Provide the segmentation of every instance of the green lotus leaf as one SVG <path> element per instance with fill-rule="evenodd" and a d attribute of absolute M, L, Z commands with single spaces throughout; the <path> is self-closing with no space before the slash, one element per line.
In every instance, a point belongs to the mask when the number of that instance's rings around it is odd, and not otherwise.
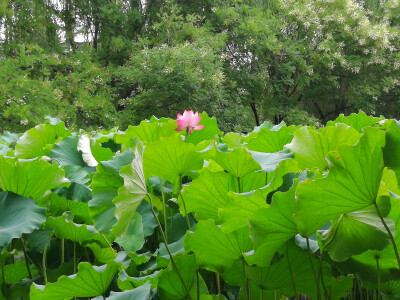
<path fill-rule="evenodd" d="M 161 299 L 170 300 L 178 300 L 187 298 L 187 293 L 177 272 L 172 263 L 170 263 L 167 268 L 159 277 L 159 281 L 157 286 L 159 293 Z M 182 277 L 193 299 L 196 297 L 196 274 L 197 268 L 196 259 L 194 255 L 189 256 L 184 254 L 180 254 L 173 257 Z M 200 293 L 208 293 L 208 289 L 200 275 Z"/>
<path fill-rule="evenodd" d="M 195 213 L 198 220 L 214 219 L 219 224 L 218 209 L 224 207 L 225 207 L 228 202 L 228 197 L 227 193 L 230 189 L 230 182 L 228 173 L 222 172 L 218 172 L 214 173 L 207 170 L 203 170 L 200 176 L 191 182 L 190 186 L 184 186 L 182 196 L 186 205 L 186 209 L 188 213 L 193 212 Z M 184 213 L 183 206 L 181 206 L 181 213 Z"/>
<path fill-rule="evenodd" d="M 15 263 L 5 265 L 4 268 L 4 272 L 5 282 L 9 284 L 16 283 L 28 277 L 29 273 L 28 272 L 27 267 L 25 262 L 17 261 L 13 262 Z M 38 271 L 34 265 L 30 264 L 29 267 L 31 275 L 35 275 L 39 272 Z M 0 274 L 1 278 L 3 276 L 2 271 L 0 268 Z"/>
<path fill-rule="evenodd" d="M 331 152 L 328 156 L 329 161 L 332 165 L 330 169 L 327 177 L 313 181 L 308 180 L 297 187 L 297 212 L 294 218 L 300 233 L 304 236 L 309 236 L 328 222 L 337 218 L 343 214 L 364 209 L 374 204 L 376 200 L 381 180 L 383 169 L 383 157 L 381 148 L 383 144 L 385 133 L 374 128 L 370 127 L 365 133 L 356 146 L 352 146 L 344 145 L 340 146 L 338 151 Z"/>
<path fill-rule="evenodd" d="M 72 220 L 68 220 L 68 216 L 65 212 L 61 217 L 53 218 L 55 217 L 49 217 L 46 222 L 46 227 L 54 230 L 55 235 L 59 238 L 63 238 L 68 239 L 72 241 L 80 243 L 82 245 L 95 242 L 96 243 L 103 247 L 107 247 L 108 245 L 103 236 L 96 230 L 94 226 L 90 225 L 82 224 L 75 224 Z"/>
<path fill-rule="evenodd" d="M 228 148 L 231 149 L 242 147 L 244 147 L 243 142 L 242 135 L 238 133 L 232 132 L 228 132 L 230 133 L 226 133 L 222 139 L 222 142 L 226 144 L 227 144 Z"/>
<path fill-rule="evenodd" d="M 89 167 L 85 162 L 82 157 L 82 153 L 77 150 L 78 145 L 79 137 L 78 135 L 73 135 L 64 138 L 60 142 L 55 144 L 51 151 L 49 155 L 50 157 L 55 159 L 60 165 L 65 166 L 70 165 L 68 166 L 72 166 Z"/>
<path fill-rule="evenodd" d="M 94 140 L 90 138 L 85 134 L 84 134 L 79 137 L 79 140 L 77 146 L 77 150 L 81 152 L 83 161 L 90 167 L 96 167 L 100 161 L 107 161 L 111 159 L 114 155 L 114 154 L 110 149 L 106 148 L 102 148 L 101 145 Z"/>
<path fill-rule="evenodd" d="M 18 161 L 17 159 L 7 158 L 0 156 L 0 188 L 5 191 L 11 191 L 26 197 L 31 197 L 36 200 L 43 195 L 46 191 L 59 187 L 65 187 L 70 185 L 69 181 L 64 176 L 64 171 L 59 168 L 57 164 L 52 165 L 45 161 L 36 159 L 37 160 L 25 161 Z"/>
<path fill-rule="evenodd" d="M 52 238 L 54 234 L 51 229 L 40 229 L 34 231 L 25 237 L 24 239 L 26 242 L 26 247 L 31 250 L 37 251 L 39 253 L 44 253 L 44 251 L 46 247 L 50 248 L 51 244 L 51 238 Z"/>
<path fill-rule="evenodd" d="M 253 191 L 260 188 L 264 187 L 267 181 L 267 173 L 263 172 L 255 172 L 247 174 L 243 177 L 240 178 L 240 189 L 242 193 L 245 193 Z M 229 174 L 230 176 L 230 184 L 232 191 L 236 191 L 239 192 L 239 180 L 235 177 Z"/>
<path fill-rule="evenodd" d="M 157 141 L 162 137 L 167 137 L 177 132 L 175 130 L 177 126 L 176 120 L 165 119 L 151 121 L 145 120 L 141 122 L 138 126 L 129 126 L 125 133 L 116 136 L 116 143 L 123 144 L 127 147 L 134 147 L 136 143 L 135 140 L 139 140 L 146 144 Z"/>
<path fill-rule="evenodd" d="M 157 223 L 151 211 L 149 202 L 144 201 L 143 200 L 137 209 L 137 212 L 142 216 L 143 232 L 144 236 L 146 237 L 152 235 L 154 231 L 154 228 L 157 227 Z"/>
<path fill-rule="evenodd" d="M 398 125 L 395 120 L 391 120 L 387 122 L 386 137 L 386 144 L 383 150 L 385 165 L 386 166 L 392 169 L 396 172 L 397 179 L 400 180 L 400 158 L 399 160 L 400 154 L 400 129 Z"/>
<path fill-rule="evenodd" d="M 214 160 L 232 175 L 239 178 L 244 176 L 252 172 L 260 170 L 261 168 L 259 164 L 246 149 L 242 148 L 237 148 L 232 151 L 228 152 L 223 152 L 217 151 Z"/>
<path fill-rule="evenodd" d="M 206 112 L 203 112 L 198 115 L 202 117 L 201 118 L 199 125 L 203 125 L 206 126 L 202 129 L 193 131 L 191 135 L 186 136 L 186 141 L 195 145 L 205 140 L 214 139 L 218 139 L 218 137 L 222 135 L 222 132 L 219 130 L 216 119 L 215 117 L 210 118 Z M 177 128 L 177 124 L 176 127 L 174 128 Z"/>
<path fill-rule="evenodd" d="M 280 162 L 289 159 L 293 158 L 293 153 L 292 153 L 287 150 L 282 150 L 282 151 L 274 153 L 265 153 L 261 152 L 249 151 L 251 154 L 254 160 L 256 160 L 259 164 L 264 172 L 270 173 L 274 171 L 277 167 Z"/>
<path fill-rule="evenodd" d="M 350 256 L 359 254 L 370 249 L 373 250 L 383 250 L 390 242 L 390 238 L 374 207 L 372 209 L 354 212 L 342 215 L 338 219 L 333 222 L 332 226 L 323 238 L 324 242 L 325 242 L 324 247 L 328 252 L 331 258 L 336 261 L 346 261 Z M 385 221 L 393 233 L 394 231 L 394 223 L 392 219 L 386 218 Z"/>
<path fill-rule="evenodd" d="M 13 238 L 20 238 L 25 233 L 30 233 L 39 228 L 46 218 L 46 209 L 38 206 L 31 198 L 26 198 L 22 196 L 14 194 L 10 192 L 4 192 L 0 191 L 0 246 L 5 247 L 11 242 Z"/>
<path fill-rule="evenodd" d="M 45 204 L 47 206 L 49 213 L 53 216 L 61 216 L 65 212 L 70 211 L 74 216 L 74 220 L 78 223 L 84 223 L 88 225 L 92 225 L 93 223 L 89 213 L 88 203 L 70 200 L 60 196 L 55 193 L 50 193 L 42 198 L 40 202 Z"/>
<path fill-rule="evenodd" d="M 67 136 L 71 135 L 70 131 L 66 130 L 63 122 L 61 122 L 53 125 L 51 124 L 42 124 L 35 127 L 25 132 L 20 138 L 17 142 L 15 149 L 15 155 L 20 158 L 26 159 L 38 157 L 48 155 L 56 142 Z"/>
<path fill-rule="evenodd" d="M 341 114 L 333 121 L 331 121 L 327 122 L 327 126 L 333 126 L 338 123 L 343 123 L 355 129 L 359 132 L 361 133 L 363 129 L 363 128 L 374 125 L 384 119 L 370 116 L 368 116 L 362 111 L 361 110 L 358 114 L 354 113 L 350 114 L 349 116 L 345 116 Z"/>
<path fill-rule="evenodd" d="M 132 216 L 127 228 L 123 235 L 116 238 L 114 241 L 123 247 L 125 251 L 130 252 L 136 252 L 142 248 L 145 241 L 143 231 L 142 216 L 138 213 L 134 213 L 133 218 Z"/>
<path fill-rule="evenodd" d="M 260 128 L 258 135 L 248 140 L 247 147 L 250 150 L 260 152 L 273 153 L 278 152 L 283 150 L 285 145 L 291 142 L 293 138 L 293 134 L 295 127 L 293 126 L 288 127 L 283 125 L 279 130 L 271 130 L 267 128 Z"/>
<path fill-rule="evenodd" d="M 334 300 L 339 300 L 345 298 L 349 295 L 352 290 L 353 287 L 354 277 L 353 275 L 349 275 L 349 276 L 334 278 L 331 285 L 328 289 L 329 294 L 331 299 Z"/>
<path fill-rule="evenodd" d="M 85 244 L 85 247 L 90 248 L 92 251 L 95 257 L 97 262 L 108 264 L 113 262 L 115 259 L 115 252 L 108 247 L 104 248 L 104 247 L 95 242 L 96 243 L 89 243 Z"/>
<path fill-rule="evenodd" d="M 119 277 L 118 281 L 118 285 L 121 290 L 123 291 L 132 289 L 132 286 L 136 288 L 142 286 L 147 283 L 149 283 L 153 289 L 157 286 L 158 282 L 160 276 L 165 270 L 156 271 L 153 273 L 149 275 L 141 277 L 131 277 L 123 270 L 122 270 Z"/>
<path fill-rule="evenodd" d="M 203 160 L 193 144 L 185 143 L 182 139 L 180 135 L 176 134 L 166 138 L 161 137 L 158 141 L 148 144 L 144 152 L 144 156 L 143 160 L 145 172 L 147 177 L 158 176 L 171 182 L 174 182 L 181 176 L 187 175 L 190 171 L 200 169 L 203 165 Z"/>
<path fill-rule="evenodd" d="M 239 229 L 248 226 L 248 221 L 259 209 L 265 208 L 269 206 L 266 201 L 268 194 L 272 191 L 268 188 L 264 188 L 248 193 L 242 194 L 238 194 L 231 192 L 228 193 L 228 203 L 223 207 L 219 208 L 219 215 L 222 223 L 221 228 L 224 232 L 228 233 Z"/>
<path fill-rule="evenodd" d="M 128 227 L 132 225 L 131 220 L 133 217 L 138 206 L 147 194 L 147 190 L 146 183 L 143 172 L 143 145 L 139 142 L 136 146 L 134 153 L 135 158 L 133 159 L 131 164 L 121 168 L 119 175 L 124 178 L 124 184 L 118 191 L 118 196 L 114 198 L 112 202 L 116 207 L 114 214 L 118 222 L 113 228 L 112 233 L 117 236 L 125 235 Z"/>
<path fill-rule="evenodd" d="M 385 294 L 384 299 L 390 300 L 394 300 L 399 298 L 398 295 L 400 295 L 400 281 L 388 281 L 383 283 L 382 282 L 381 291 Z"/>
<path fill-rule="evenodd" d="M 42 299 L 48 299 L 59 300 L 70 299 L 74 297 L 93 297 L 103 295 L 107 290 L 114 277 L 120 268 L 119 264 L 116 263 L 99 266 L 93 266 L 87 262 L 81 262 L 78 267 L 78 273 L 70 276 L 62 276 L 54 283 L 49 283 L 45 286 L 39 285 L 33 283 L 31 287 L 30 298 L 31 300 Z"/>
<path fill-rule="evenodd" d="M 114 215 L 115 205 L 111 202 L 118 194 L 118 189 L 123 186 L 124 182 L 123 178 L 119 174 L 120 169 L 124 166 L 129 165 L 133 159 L 133 154 L 131 150 L 127 150 L 121 154 L 115 156 L 108 161 L 99 163 L 96 173 L 93 177 L 90 186 L 92 190 L 93 197 L 91 201 L 89 201 L 89 211 L 95 223 L 95 227 L 101 232 L 107 232 L 118 222 Z"/>
<path fill-rule="evenodd" d="M 111 292 L 109 297 L 106 298 L 108 300 L 129 300 L 134 299 L 147 300 L 151 300 L 152 298 L 151 284 L 149 282 L 147 283 L 134 289 L 123 291 L 125 292 Z M 105 298 L 102 297 L 99 297 L 100 300 Z"/>
<path fill-rule="evenodd" d="M 249 223 L 250 231 L 255 249 L 255 256 L 248 259 L 260 266 L 265 266 L 269 264 L 275 253 L 284 244 L 298 233 L 297 227 L 293 220 L 293 215 L 296 211 L 295 191 L 298 183 L 298 178 L 292 187 L 286 193 L 278 192 L 273 195 L 273 196 L 271 205 L 267 208 L 261 208 L 251 217 Z"/>
<path fill-rule="evenodd" d="M 294 133 L 294 137 L 291 143 L 285 147 L 289 149 L 294 153 L 295 160 L 299 162 L 300 167 L 303 169 L 310 168 L 308 169 L 318 168 L 322 173 L 328 167 L 328 163 L 326 159 L 328 152 L 335 150 L 341 145 L 345 144 L 348 145 L 355 145 L 360 138 L 360 134 L 355 129 L 344 124 L 335 124 L 335 126 L 324 127 L 321 131 L 317 131 L 311 127 L 299 127 Z"/>
<path fill-rule="evenodd" d="M 203 266 L 207 269 L 214 271 L 222 271 L 230 267 L 235 261 L 243 258 L 244 254 L 253 248 L 252 242 L 249 236 L 248 228 L 244 228 L 228 234 L 224 233 L 218 226 L 214 224 L 213 220 L 208 220 L 206 221 L 200 221 L 196 225 L 194 232 L 188 232 L 184 241 L 184 247 L 186 251 L 193 251 L 196 255 L 198 265 Z"/>
<path fill-rule="evenodd" d="M 273 174 L 272 178 L 268 185 L 262 187 L 247 193 L 239 194 L 231 192 L 228 193 L 228 200 L 226 205 L 218 209 L 218 213 L 222 223 L 221 228 L 224 232 L 228 233 L 244 227 L 248 226 L 248 221 L 259 209 L 268 207 L 267 202 L 267 198 L 270 193 L 281 187 L 284 181 L 283 178 L 287 173 L 294 173 L 298 171 L 296 162 L 292 160 L 284 160 L 279 165 L 277 169 Z M 241 179 L 244 179 L 253 174 L 266 174 L 262 172 L 263 173 L 252 173 Z M 242 183 L 245 180 L 241 180 Z"/>
<path fill-rule="evenodd" d="M 294 295 L 291 278 L 288 268 L 288 264 L 286 255 L 286 251 L 283 251 L 283 257 L 277 262 L 265 267 L 250 267 L 246 266 L 246 275 L 254 284 L 267 291 L 272 290 L 280 290 L 282 295 L 289 297 L 295 296 Z M 316 284 L 308 256 L 307 252 L 298 247 L 292 242 L 288 242 L 288 257 L 290 261 L 293 276 L 298 294 L 302 293 L 308 295 L 313 299 L 317 298 Z M 328 264 L 324 263 L 322 269 L 325 286 L 330 287 L 332 280 L 332 275 Z M 312 257 L 313 266 L 318 266 L 319 264 L 318 260 L 314 257 Z M 321 293 L 323 294 L 322 282 L 320 288 Z M 283 250 L 287 249 L 285 245 L 282 249 Z"/>

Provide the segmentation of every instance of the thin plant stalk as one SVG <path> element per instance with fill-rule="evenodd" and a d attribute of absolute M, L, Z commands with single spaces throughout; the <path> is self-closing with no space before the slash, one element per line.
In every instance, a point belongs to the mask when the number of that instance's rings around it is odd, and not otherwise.
<path fill-rule="evenodd" d="M 61 264 L 64 264 L 65 260 L 65 241 L 63 237 L 61 240 Z"/>
<path fill-rule="evenodd" d="M 218 272 L 216 275 L 217 283 L 218 295 L 218 299 L 221 300 L 221 291 L 220 276 Z"/>
<path fill-rule="evenodd" d="M 189 231 L 191 231 L 191 227 L 189 217 L 187 211 L 185 202 L 182 195 L 182 175 L 180 175 L 179 178 L 179 182 L 180 184 L 179 189 L 179 193 L 178 197 L 179 197 L 179 195 L 182 200 L 183 205 L 186 219 Z"/>
<path fill-rule="evenodd" d="M 167 251 L 170 257 L 171 261 L 172 264 L 175 269 L 176 270 L 179 277 L 190 300 L 191 300 L 190 292 L 176 264 L 168 245 L 165 235 L 160 222 L 154 210 L 151 197 L 147 194 L 148 199 L 149 198 L 151 210 L 154 217 L 158 225 L 159 230 L 161 235 Z"/>
<path fill-rule="evenodd" d="M 323 257 L 324 253 L 322 250 L 319 260 L 319 266 L 318 283 L 318 287 L 320 282 L 321 282 L 324 290 L 324 298 L 327 300 L 330 298 L 329 294 L 324 282 L 323 277 L 323 269 L 322 271 L 323 265 L 322 266 L 323 261 Z"/>
<path fill-rule="evenodd" d="M 360 297 L 360 300 L 363 300 L 364 299 L 363 294 L 361 282 L 358 280 L 358 277 L 357 279 L 357 283 L 358 285 Z"/>
<path fill-rule="evenodd" d="M 243 293 L 245 297 L 245 300 L 249 300 L 248 298 L 247 285 L 246 280 L 245 263 L 244 259 L 242 259 L 242 264 L 243 280 Z"/>
<path fill-rule="evenodd" d="M 73 242 L 73 270 L 74 274 L 77 273 L 76 255 L 76 242 Z"/>
<path fill-rule="evenodd" d="M 105 241 L 107 243 L 113 254 L 114 258 L 117 258 L 117 254 L 116 256 L 115 252 L 110 243 L 104 235 L 105 234 L 101 233 L 100 234 Z"/>
<path fill-rule="evenodd" d="M 313 273 L 316 285 L 317 285 L 317 299 L 321 300 L 319 284 L 317 276 L 312 260 L 311 249 L 310 250 L 309 240 L 310 239 L 306 238 L 307 248 L 308 255 L 310 263 Z"/>
<path fill-rule="evenodd" d="M 242 193 L 241 186 L 241 182 L 240 177 L 237 177 L 238 187 L 239 194 L 240 193 Z"/>
<path fill-rule="evenodd" d="M 42 266 L 43 264 L 43 273 L 45 285 L 47 285 L 47 269 L 46 264 L 47 258 L 46 260 L 47 256 L 47 245 L 48 247 L 47 243 L 44 248 L 43 257 Z"/>
<path fill-rule="evenodd" d="M 385 228 L 388 234 L 390 239 L 393 246 L 397 261 L 399 267 L 400 269 L 400 257 L 398 251 L 397 246 L 395 242 L 394 238 L 389 228 L 384 220 L 384 219 L 380 210 L 375 201 L 374 204 L 374 205 L 377 212 L 381 220 L 381 221 Z"/>
<path fill-rule="evenodd" d="M 197 300 L 200 300 L 200 288 L 199 271 L 197 268 L 196 273 L 196 278 L 197 294 Z"/>
<path fill-rule="evenodd" d="M 1 252 L 2 248 L 0 251 L 0 265 L 2 273 L 2 279 L 4 283 L 6 282 L 5 275 L 4 265 L 3 258 Z"/>
<path fill-rule="evenodd" d="M 381 284 L 380 267 L 379 262 L 379 257 L 375 257 L 376 260 L 377 272 L 378 285 L 377 292 L 377 299 L 379 300 L 381 297 L 380 298 Z"/>
<path fill-rule="evenodd" d="M 289 244 L 289 242 L 287 242 L 286 245 L 286 258 L 288 265 L 288 269 L 290 274 L 292 286 L 295 295 L 295 299 L 298 300 L 298 295 L 295 282 L 293 271 L 291 266 L 291 262 L 290 261 L 288 248 Z"/>
<path fill-rule="evenodd" d="M 5 275 L 4 264 L 2 255 L 1 251 L 2 253 L 2 248 L 0 248 L 0 264 L 2 275 L 2 280 L 4 284 L 6 282 Z M 8 294 L 7 296 L 7 291 L 6 289 L 2 292 L 4 292 L 4 295 L 7 300 Z M 0 292 L 1 294 L 1 289 Z"/>
<path fill-rule="evenodd" d="M 25 260 L 25 262 L 28 273 L 29 278 L 31 279 L 33 278 L 29 267 L 28 259 L 26 251 L 25 244 L 22 237 L 20 238 L 22 239 L 20 239 L 22 247 Z"/>
<path fill-rule="evenodd" d="M 168 240 L 167 221 L 166 210 L 166 204 L 165 199 L 164 188 L 163 183 L 161 177 L 160 178 L 160 186 L 162 198 L 163 207 L 164 223 L 165 227 L 164 230 L 166 238 L 167 242 Z"/>

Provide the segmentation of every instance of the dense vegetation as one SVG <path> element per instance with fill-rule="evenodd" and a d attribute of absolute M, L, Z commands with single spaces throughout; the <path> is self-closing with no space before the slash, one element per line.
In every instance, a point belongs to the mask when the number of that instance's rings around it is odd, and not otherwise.
<path fill-rule="evenodd" d="M 1 135 L 0 178 L 0 299 L 55 299 L 88 298 L 105 299 L 233 299 L 284 299 L 306 294 L 313 299 L 397 299 L 400 295 L 400 261 L 398 250 L 400 243 L 400 160 L 400 125 L 396 120 L 368 117 L 363 113 L 340 117 L 317 130 L 312 127 L 263 124 L 246 135 L 235 133 L 222 134 L 214 119 L 203 113 L 198 127 L 189 136 L 186 130 L 197 125 L 198 120 L 190 123 L 166 118 L 144 121 L 138 126 L 131 126 L 124 132 L 113 130 L 94 134 L 70 132 L 58 119 L 50 119 L 20 135 L 8 133 Z"/>
<path fill-rule="evenodd" d="M 144 2 L 139 0 L 2 0 L 0 4 L 1 43 L 0 48 L 0 128 L 20 132 L 42 122 L 45 115 L 61 118 L 70 128 L 109 129 L 118 126 L 124 131 L 128 124 L 136 124 L 152 115 L 172 117 L 185 108 L 203 111 L 217 117 L 220 127 L 225 131 L 249 131 L 265 119 L 277 124 L 283 120 L 289 124 L 322 124 L 342 113 L 358 112 L 361 107 L 367 114 L 399 117 L 400 28 L 400 3 L 395 0 L 301 0 L 297 1 L 273 0 L 148 0 Z M 86 42 L 77 42 L 85 38 Z"/>

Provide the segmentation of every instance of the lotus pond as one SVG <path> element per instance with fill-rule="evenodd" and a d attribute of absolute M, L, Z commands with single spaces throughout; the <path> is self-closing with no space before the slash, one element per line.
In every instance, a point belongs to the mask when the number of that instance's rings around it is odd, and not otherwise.
<path fill-rule="evenodd" d="M 400 243 L 400 125 L 398 121 L 368 116 L 363 113 L 341 116 L 320 128 L 301 126 L 272 125 L 266 122 L 249 134 L 222 133 L 218 128 L 216 120 L 204 114 L 191 114 L 192 121 L 185 114 L 176 120 L 166 118 L 145 120 L 137 126 L 130 126 L 126 131 L 72 132 L 60 120 L 52 118 L 22 134 L 5 132 L 0 135 L 0 299 L 193 299 L 294 299 L 306 295 L 312 299 L 395 299 L 400 297 L 400 261 L 398 250 Z"/>

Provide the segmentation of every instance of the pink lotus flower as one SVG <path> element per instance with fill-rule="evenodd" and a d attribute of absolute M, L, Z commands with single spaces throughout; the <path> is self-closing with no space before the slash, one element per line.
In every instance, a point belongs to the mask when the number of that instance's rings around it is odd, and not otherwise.
<path fill-rule="evenodd" d="M 178 127 L 175 131 L 183 131 L 186 127 L 186 131 L 190 136 L 194 129 L 195 130 L 200 130 L 204 128 L 206 126 L 202 125 L 198 125 L 202 117 L 198 115 L 198 112 L 194 113 L 193 112 L 192 110 L 188 111 L 185 110 L 183 114 L 184 115 L 182 115 L 178 113 L 177 116 L 177 123 Z"/>

